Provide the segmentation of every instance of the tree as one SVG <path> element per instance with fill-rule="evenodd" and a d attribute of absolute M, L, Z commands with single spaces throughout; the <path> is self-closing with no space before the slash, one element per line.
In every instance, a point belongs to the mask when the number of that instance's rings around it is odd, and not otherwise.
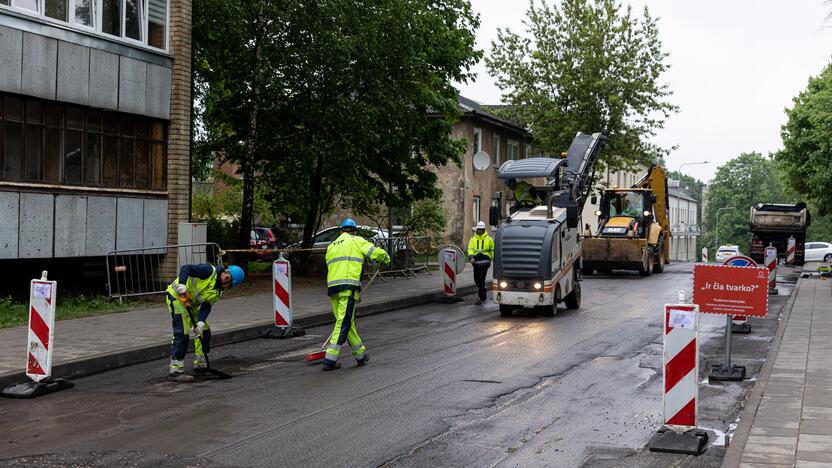
<path fill-rule="evenodd" d="M 807 88 L 793 99 L 794 105 L 791 109 L 786 109 L 787 121 L 782 127 L 781 132 L 784 148 L 775 155 L 785 175 L 785 179 L 789 187 L 803 195 L 819 209 L 818 214 L 832 214 L 832 137 L 832 65 L 828 65 L 818 77 L 810 78 Z"/>
<path fill-rule="evenodd" d="M 794 195 L 787 193 L 781 181 L 781 175 L 775 162 L 769 157 L 765 157 L 757 152 L 743 154 L 727 162 L 718 168 L 714 179 L 709 187 L 707 198 L 707 208 L 702 220 L 703 234 L 699 239 L 700 246 L 709 246 L 716 247 L 716 213 L 719 208 L 734 207 L 734 210 L 723 210 L 720 214 L 720 221 L 718 233 L 719 244 L 737 244 L 746 255 L 750 250 L 750 208 L 758 203 L 795 203 Z"/>
<path fill-rule="evenodd" d="M 622 8 L 618 0 L 565 0 L 558 6 L 532 1 L 528 10 L 525 37 L 506 29 L 498 29 L 498 39 L 491 44 L 491 55 L 485 59 L 489 72 L 494 76 L 508 106 L 503 111 L 504 115 L 531 128 L 537 145 L 550 154 L 557 154 L 566 150 L 577 132 L 605 131 L 610 138 L 607 148 L 602 154 L 599 169 L 605 164 L 613 170 L 629 168 L 638 163 L 646 164 L 663 156 L 667 150 L 649 142 L 669 115 L 678 109 L 667 101 L 672 93 L 659 79 L 668 66 L 665 62 L 668 54 L 662 50 L 656 22 L 645 8 L 640 18 L 634 17 L 631 7 Z"/>

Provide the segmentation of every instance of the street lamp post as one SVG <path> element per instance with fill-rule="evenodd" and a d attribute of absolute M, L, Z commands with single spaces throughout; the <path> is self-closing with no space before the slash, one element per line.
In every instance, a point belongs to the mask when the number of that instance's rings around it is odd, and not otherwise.
<path fill-rule="evenodd" d="M 680 164 L 678 169 L 677 171 L 680 175 L 680 179 L 682 174 L 681 169 L 686 165 L 696 165 L 707 164 L 710 162 L 708 161 L 704 161 L 700 162 L 688 162 Z"/>

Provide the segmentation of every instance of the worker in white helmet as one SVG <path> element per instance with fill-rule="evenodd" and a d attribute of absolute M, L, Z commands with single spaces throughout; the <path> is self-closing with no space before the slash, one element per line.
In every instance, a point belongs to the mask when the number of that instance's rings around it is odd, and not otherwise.
<path fill-rule="evenodd" d="M 479 221 L 476 226 L 476 230 L 474 235 L 470 240 L 468 244 L 467 255 L 474 268 L 474 279 L 478 289 L 478 297 L 476 302 L 477 306 L 487 299 L 485 282 L 487 273 L 494 255 L 495 244 L 493 240 L 486 231 L 486 226 L 484 222 Z"/>

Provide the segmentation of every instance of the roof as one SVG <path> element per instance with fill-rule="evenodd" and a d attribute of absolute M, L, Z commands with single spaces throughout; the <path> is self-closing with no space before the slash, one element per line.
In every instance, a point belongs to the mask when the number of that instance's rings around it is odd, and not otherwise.
<path fill-rule="evenodd" d="M 700 203 L 696 199 L 689 195 L 684 189 L 676 187 L 668 187 L 669 196 L 678 198 L 682 199 L 696 203 Z"/>
<path fill-rule="evenodd" d="M 464 115 L 469 116 L 477 117 L 502 127 L 516 131 L 531 139 L 532 135 L 528 129 L 517 123 L 510 121 L 498 116 L 490 111 L 489 108 L 506 107 L 509 106 L 482 106 L 480 103 L 460 95 L 459 100 L 460 107 L 463 109 Z"/>

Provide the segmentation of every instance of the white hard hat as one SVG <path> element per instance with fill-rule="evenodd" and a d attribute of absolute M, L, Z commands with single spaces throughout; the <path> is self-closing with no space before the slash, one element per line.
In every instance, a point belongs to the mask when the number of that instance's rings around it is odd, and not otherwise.
<path fill-rule="evenodd" d="M 483 221 L 479 221 L 476 226 L 476 229 L 486 229 L 486 226 L 484 222 Z"/>

